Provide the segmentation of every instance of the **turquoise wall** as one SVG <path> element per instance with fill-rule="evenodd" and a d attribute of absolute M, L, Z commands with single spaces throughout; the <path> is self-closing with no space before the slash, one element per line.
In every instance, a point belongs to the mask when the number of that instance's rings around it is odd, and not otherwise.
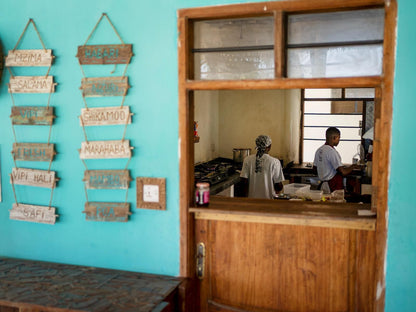
<path fill-rule="evenodd" d="M 389 190 L 389 216 L 386 291 L 386 311 L 415 311 L 416 301 L 416 237 L 415 233 L 416 227 L 416 202 L 413 196 L 415 192 L 415 177 L 416 147 L 414 133 L 416 133 L 416 125 L 415 121 L 416 111 L 415 75 L 416 69 L 416 23 L 414 17 L 416 10 L 416 2 L 412 0 L 399 0 L 398 15 L 397 47 L 393 110 L 393 120 L 390 181 Z"/>
<path fill-rule="evenodd" d="M 52 130 L 51 142 L 56 144 L 57 155 L 52 165 L 60 180 L 54 192 L 52 205 L 60 216 L 55 226 L 10 220 L 9 215 L 14 199 L 9 177 L 14 164 L 10 154 L 14 140 L 9 116 L 12 103 L 6 84 L 9 80 L 9 74 L 5 70 L 0 87 L 0 147 L 3 200 L 0 204 L 0 255 L 5 256 L 173 275 L 179 275 L 179 196 L 177 42 L 177 9 L 186 7 L 239 2 L 235 1 L 195 1 L 191 0 L 173 1 L 160 0 L 144 1 L 120 0 L 59 1 L 51 0 L 32 1 L 28 0 L 16 0 L 3 2 L 0 9 L 0 38 L 5 53 L 14 47 L 29 18 L 34 19 L 46 47 L 52 49 L 56 58 L 50 73 L 58 84 L 56 91 L 50 99 L 57 118 Z M 77 151 L 84 140 L 84 135 L 78 119 L 83 104 L 80 89 L 82 74 L 76 55 L 78 46 L 83 44 L 103 12 L 107 13 L 125 43 L 133 44 L 134 57 L 126 72 L 131 86 L 125 101 L 134 114 L 132 124 L 127 127 L 126 137 L 135 148 L 129 167 L 132 177 L 166 177 L 167 199 L 167 211 L 136 209 L 135 181 L 131 185 L 128 195 L 132 215 L 127 223 L 86 222 L 83 212 L 86 198 L 82 181 L 84 168 Z M 39 205 L 48 205 L 50 198 L 50 189 L 16 186 L 18 202 Z M 18 142 L 47 142 L 49 127 L 15 126 Z M 87 132 L 88 140 L 121 139 L 124 127 L 120 126 L 88 127 Z M 88 44 L 116 44 L 121 43 L 104 18 Z M 125 191 L 88 191 L 89 201 L 125 201 Z M 86 160 L 89 169 L 123 169 L 127 160 Z M 49 98 L 45 95 L 26 95 L 18 94 L 14 96 L 16 105 L 46 105 Z M 42 49 L 41 44 L 31 24 L 19 45 L 19 49 Z M 87 76 L 109 76 L 114 66 L 83 66 Z M 119 105 L 122 98 L 87 99 L 90 107 Z M 46 73 L 46 68 L 13 68 L 14 75 L 42 75 Z M 18 167 L 47 169 L 47 163 L 19 162 Z M 119 65 L 114 75 L 121 75 L 124 67 Z"/>
<path fill-rule="evenodd" d="M 50 0 L 35 1 L 16 0 L 3 2 L 0 9 L 0 37 L 5 51 L 13 48 L 29 18 L 34 18 L 47 48 L 53 49 L 56 59 L 51 72 L 59 86 L 50 99 L 58 117 L 52 131 L 51 142 L 55 143 L 58 154 L 52 166 L 61 179 L 55 192 L 52 205 L 57 207 L 60 217 L 54 226 L 9 220 L 8 215 L 14 200 L 9 178 L 13 163 L 10 153 L 13 141 L 13 136 L 9 116 L 12 103 L 6 85 L 10 75 L 5 71 L 0 88 L 0 146 L 3 200 L 0 204 L 0 255 L 7 256 L 174 275 L 179 275 L 179 208 L 177 54 L 176 10 L 180 8 L 244 2 L 250 1 L 164 0 L 141 1 L 121 0 L 58 1 Z M 77 151 L 84 139 L 77 117 L 84 104 L 79 89 L 82 76 L 76 57 L 77 45 L 82 46 L 103 11 L 107 13 L 126 43 L 133 44 L 134 56 L 127 72 L 131 87 L 125 102 L 135 115 L 125 134 L 135 148 L 130 167 L 132 176 L 163 177 L 167 178 L 167 211 L 136 209 L 135 182 L 130 187 L 128 197 L 133 214 L 127 223 L 86 222 L 82 211 L 86 200 L 82 180 L 84 168 Z M 401 311 L 412 311 L 416 301 L 414 294 L 416 275 L 416 238 L 413 225 L 416 218 L 416 203 L 411 199 L 413 175 L 406 164 L 413 164 L 416 152 L 414 142 L 416 108 L 413 75 L 415 71 L 416 39 L 414 16 L 416 5 L 413 0 L 399 0 L 398 37 L 394 103 L 393 129 L 389 197 L 389 221 L 387 267 L 386 311 L 396 311 L 399 303 Z M 49 190 L 17 186 L 18 201 L 36 204 L 48 204 L 50 195 Z M 122 134 L 122 127 L 88 128 L 88 139 L 119 139 Z M 107 22 L 103 20 L 89 44 L 119 43 Z M 48 136 L 46 127 L 16 127 L 18 140 L 35 141 Z M 125 193 L 117 191 L 89 191 L 89 200 L 123 201 Z M 15 95 L 16 105 L 47 104 L 47 98 L 43 95 Z M 31 25 L 19 48 L 42 48 Z M 86 161 L 91 168 L 124 167 L 125 161 L 107 161 Z M 85 72 L 89 76 L 107 75 L 113 68 L 88 67 Z M 121 103 L 119 98 L 108 98 L 89 101 L 93 106 Z M 17 69 L 14 74 L 42 74 L 45 70 Z M 41 167 L 45 164 L 20 163 L 20 166 Z"/>

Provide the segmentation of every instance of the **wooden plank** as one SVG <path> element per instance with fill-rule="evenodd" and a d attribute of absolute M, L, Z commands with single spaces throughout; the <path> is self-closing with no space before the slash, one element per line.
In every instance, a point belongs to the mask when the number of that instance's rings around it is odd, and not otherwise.
<path fill-rule="evenodd" d="M 53 93 L 55 90 L 55 84 L 53 81 L 53 76 L 15 76 L 10 78 L 9 85 L 9 93 Z"/>
<path fill-rule="evenodd" d="M 42 106 L 13 106 L 11 110 L 11 119 L 13 125 L 52 125 L 53 121 L 56 116 L 54 116 L 54 111 L 53 107 L 49 106 L 50 107 Z"/>
<path fill-rule="evenodd" d="M 39 49 L 35 50 L 9 50 L 8 55 L 5 61 L 5 66 L 11 66 L 9 67 L 20 66 L 51 66 L 53 61 L 52 50 L 50 49 Z"/>
<path fill-rule="evenodd" d="M 130 87 L 128 83 L 128 76 L 122 76 L 120 77 L 100 77 L 82 78 L 80 88 L 84 97 L 91 97 L 114 96 L 123 96 L 127 94 L 127 91 Z"/>
<path fill-rule="evenodd" d="M 49 161 L 53 160 L 55 153 L 56 155 L 54 148 L 54 144 L 42 143 L 13 143 L 13 148 L 12 153 L 14 160 L 29 161 Z"/>
<path fill-rule="evenodd" d="M 351 229 L 374 231 L 375 229 L 376 220 L 367 218 L 348 218 L 342 217 L 336 218 L 332 217 L 306 216 L 301 216 L 277 214 L 276 216 L 266 216 L 261 214 L 257 215 L 235 214 L 231 214 L 206 211 L 195 212 L 195 219 L 199 219 L 223 221 L 230 221 L 256 223 L 290 225 L 297 225 L 317 227 Z M 194 209 L 190 209 L 191 213 Z"/>
<path fill-rule="evenodd" d="M 125 222 L 128 221 L 128 216 L 131 215 L 130 208 L 130 203 L 106 202 L 86 202 L 83 213 L 87 214 L 86 215 L 86 220 L 91 221 L 121 222 Z"/>
<path fill-rule="evenodd" d="M 107 141 L 94 141 L 82 142 L 80 153 L 80 159 L 101 159 L 124 158 L 131 158 L 131 150 L 134 147 L 130 147 L 130 140 L 109 140 Z"/>
<path fill-rule="evenodd" d="M 13 168 L 12 171 L 10 182 L 14 184 L 30 186 L 49 188 L 53 188 L 56 187 L 56 172 L 54 171 L 43 170 L 24 168 Z"/>
<path fill-rule="evenodd" d="M 50 224 L 55 224 L 57 215 L 55 213 L 56 208 L 52 207 L 32 205 L 26 204 L 18 204 L 14 203 L 10 212 L 10 219 L 30 222 Z"/>
<path fill-rule="evenodd" d="M 129 170 L 87 170 L 84 172 L 84 176 L 83 180 L 87 189 L 128 189 L 132 179 L 130 176 Z"/>
<path fill-rule="evenodd" d="M 122 44 L 118 45 L 90 45 L 78 46 L 78 51 L 77 56 L 81 65 L 113 64 L 129 64 L 130 60 L 133 55 L 132 50 L 132 44 Z"/>
<path fill-rule="evenodd" d="M 89 108 L 85 108 L 81 109 L 80 125 L 87 126 L 94 126 L 117 125 L 122 125 L 131 124 L 131 115 L 130 111 L 129 106 L 124 106 L 122 107 L 119 106 L 115 107 L 105 107 Z"/>

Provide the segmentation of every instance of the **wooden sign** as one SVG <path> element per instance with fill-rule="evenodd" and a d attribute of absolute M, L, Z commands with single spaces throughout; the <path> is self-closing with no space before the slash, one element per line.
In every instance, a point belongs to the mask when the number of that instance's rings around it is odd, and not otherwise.
<path fill-rule="evenodd" d="M 53 76 L 15 76 L 10 78 L 9 85 L 9 93 L 53 93 L 55 90 L 55 85 L 53 82 Z"/>
<path fill-rule="evenodd" d="M 133 55 L 132 50 L 132 44 L 121 44 L 119 45 L 90 45 L 78 46 L 78 51 L 77 56 L 81 65 L 113 64 L 129 64 L 130 60 Z"/>
<path fill-rule="evenodd" d="M 122 77 L 100 77 L 86 78 L 82 78 L 81 85 L 82 95 L 85 97 L 90 97 L 113 96 L 123 96 L 127 94 L 127 91 L 130 86 L 128 84 L 128 76 Z"/>
<path fill-rule="evenodd" d="M 119 106 L 117 107 L 109 107 L 87 108 L 81 109 L 81 115 L 80 124 L 86 126 L 91 126 L 114 125 L 120 125 L 131 124 L 131 116 L 129 106 L 125 106 L 121 107 Z"/>
<path fill-rule="evenodd" d="M 13 125 L 52 125 L 53 121 L 55 117 L 53 113 L 53 107 L 35 106 L 13 106 L 11 112 L 11 119 Z"/>
<path fill-rule="evenodd" d="M 136 207 L 139 208 L 153 209 L 162 210 L 166 210 L 166 178 L 155 178 L 137 177 L 136 180 L 137 196 L 137 200 Z"/>
<path fill-rule="evenodd" d="M 83 180 L 87 189 L 128 189 L 131 179 L 129 172 L 129 170 L 87 170 L 84 172 L 84 176 Z"/>
<path fill-rule="evenodd" d="M 9 50 L 8 55 L 5 61 L 5 65 L 10 67 L 19 66 L 51 66 L 53 58 L 52 54 L 52 50 L 49 49 L 45 50 Z"/>
<path fill-rule="evenodd" d="M 10 182 L 14 184 L 31 186 L 49 188 L 54 188 L 56 185 L 56 180 L 55 176 L 56 172 L 54 171 L 41 170 L 24 168 L 13 168 L 12 171 Z"/>
<path fill-rule="evenodd" d="M 10 219 L 24 221 L 51 224 L 55 224 L 57 215 L 55 213 L 56 208 L 45 206 L 40 206 L 24 204 L 18 204 L 14 203 L 11 210 L 9 210 L 10 214 L 9 213 Z"/>
<path fill-rule="evenodd" d="M 131 215 L 130 208 L 130 203 L 105 202 L 86 202 L 83 213 L 87 214 L 86 215 L 86 220 L 91 221 L 99 221 L 120 222 L 124 222 L 128 221 L 128 216 Z"/>
<path fill-rule="evenodd" d="M 131 150 L 134 147 L 130 147 L 130 140 L 116 140 L 110 141 L 93 141 L 83 142 L 80 151 L 80 159 L 100 159 L 123 158 L 131 158 Z"/>
<path fill-rule="evenodd" d="M 12 153 L 14 160 L 27 161 L 51 161 L 55 154 L 54 148 L 54 144 L 40 143 L 13 143 L 13 148 Z"/>

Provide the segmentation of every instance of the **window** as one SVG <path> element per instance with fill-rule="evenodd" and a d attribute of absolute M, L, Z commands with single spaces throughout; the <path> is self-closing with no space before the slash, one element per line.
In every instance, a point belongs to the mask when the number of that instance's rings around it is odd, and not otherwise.
<path fill-rule="evenodd" d="M 313 162 L 315 150 L 325 143 L 325 132 L 327 128 L 333 126 L 339 128 L 341 132 L 341 141 L 337 148 L 344 163 L 349 164 L 353 163 L 353 158 L 364 160 L 368 152 L 371 143 L 369 139 L 363 139 L 362 136 L 374 126 L 374 89 L 369 88 L 356 89 L 352 88 L 344 89 L 305 89 L 303 93 L 303 139 L 302 160 L 305 162 Z"/>

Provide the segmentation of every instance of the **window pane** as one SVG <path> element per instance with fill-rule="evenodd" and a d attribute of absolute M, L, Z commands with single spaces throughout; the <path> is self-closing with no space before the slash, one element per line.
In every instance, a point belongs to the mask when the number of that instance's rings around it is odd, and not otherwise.
<path fill-rule="evenodd" d="M 375 97 L 375 89 L 373 88 L 346 88 L 345 91 L 345 97 L 348 98 L 369 98 L 371 99 Z"/>
<path fill-rule="evenodd" d="M 363 45 L 361 46 L 353 46 L 314 48 L 288 49 L 288 77 L 293 78 L 307 78 L 330 77 L 344 77 L 363 76 L 380 75 L 382 68 L 382 56 L 383 52 L 382 45 Z"/>
<path fill-rule="evenodd" d="M 304 127 L 304 139 L 318 139 L 325 140 L 325 135 L 326 129 L 329 127 Z M 360 128 L 338 128 L 341 132 L 341 140 L 361 140 L 360 132 Z"/>
<path fill-rule="evenodd" d="M 265 51 L 251 51 L 229 52 L 221 52 L 195 53 L 195 79 L 208 80 L 231 79 L 272 79 L 274 76 L 274 54 L 273 50 L 269 50 Z"/>
<path fill-rule="evenodd" d="M 305 89 L 305 98 L 341 98 L 342 96 L 342 89 Z"/>
<path fill-rule="evenodd" d="M 340 12 L 289 15 L 288 20 L 288 44 L 294 44 L 317 43 L 342 42 L 370 40 L 382 40 L 384 27 L 384 9 L 371 9 L 369 10 L 363 10 Z"/>
<path fill-rule="evenodd" d="M 224 20 L 208 20 L 195 22 L 194 27 L 194 48 L 207 48 L 230 47 L 252 46 L 265 45 L 274 45 L 274 17 L 257 17 L 255 18 L 230 19 Z"/>
<path fill-rule="evenodd" d="M 304 115 L 304 126 L 317 126 L 328 127 L 332 126 L 336 127 L 347 126 L 354 126 L 359 127 L 362 119 L 362 115 Z"/>
<path fill-rule="evenodd" d="M 305 101 L 304 104 L 304 112 L 307 113 L 327 113 L 327 114 L 331 113 L 331 101 Z"/>

